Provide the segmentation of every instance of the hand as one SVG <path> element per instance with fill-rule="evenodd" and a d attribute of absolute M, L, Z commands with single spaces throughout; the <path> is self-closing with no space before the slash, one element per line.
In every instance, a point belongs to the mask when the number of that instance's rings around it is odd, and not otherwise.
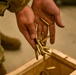
<path fill-rule="evenodd" d="M 58 26 L 63 28 L 64 27 L 61 20 L 60 16 L 60 12 L 58 8 L 55 4 L 53 0 L 33 0 L 32 8 L 34 12 L 36 17 L 35 21 L 38 25 L 37 34 L 40 39 L 41 37 L 42 32 L 46 33 L 43 35 L 46 37 L 48 33 L 48 27 L 45 23 L 40 20 L 42 18 L 48 22 L 49 23 L 49 27 L 50 39 L 50 43 L 53 44 L 55 40 L 55 21 Z M 52 15 L 54 16 L 53 20 L 51 16 Z"/>
<path fill-rule="evenodd" d="M 36 46 L 34 40 L 36 37 L 36 30 L 34 21 L 35 19 L 34 14 L 32 10 L 29 6 L 25 6 L 22 10 L 16 13 L 16 16 L 19 29 L 26 39 L 35 50 L 36 48 Z"/>

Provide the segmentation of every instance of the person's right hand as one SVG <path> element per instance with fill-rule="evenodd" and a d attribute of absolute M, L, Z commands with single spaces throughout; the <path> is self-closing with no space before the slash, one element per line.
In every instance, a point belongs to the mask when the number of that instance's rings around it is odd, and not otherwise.
<path fill-rule="evenodd" d="M 19 29 L 26 39 L 30 44 L 33 48 L 34 49 L 36 49 L 36 45 L 34 40 L 36 37 L 36 27 L 34 22 L 35 18 L 34 14 L 32 10 L 29 6 L 25 6 L 21 11 L 17 12 L 16 11 L 16 16 Z"/>
<path fill-rule="evenodd" d="M 64 27 L 62 23 L 60 15 L 60 11 L 58 7 L 56 5 L 53 0 L 33 0 L 32 8 L 35 14 L 36 20 L 35 18 L 35 22 L 38 24 L 38 28 L 37 32 L 39 39 L 41 36 L 42 32 L 44 32 L 45 38 L 47 36 L 48 32 L 48 27 L 49 29 L 50 39 L 50 43 L 53 44 L 55 40 L 55 22 L 59 27 L 63 28 Z M 41 18 L 45 20 L 49 23 L 49 26 L 42 21 Z M 52 14 L 54 17 L 54 21 L 51 16 Z"/>

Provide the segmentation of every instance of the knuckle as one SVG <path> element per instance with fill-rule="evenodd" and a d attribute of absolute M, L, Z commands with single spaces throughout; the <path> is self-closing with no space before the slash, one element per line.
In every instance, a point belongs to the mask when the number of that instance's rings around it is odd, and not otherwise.
<path fill-rule="evenodd" d="M 56 15 L 60 15 L 60 11 L 59 9 L 56 11 Z"/>
<path fill-rule="evenodd" d="M 28 25 L 31 25 L 35 22 L 33 21 L 29 21 L 28 19 Z"/>
<path fill-rule="evenodd" d="M 19 27 L 19 31 L 22 33 L 24 31 L 20 28 Z"/>
<path fill-rule="evenodd" d="M 30 22 L 28 22 L 27 25 L 27 27 L 32 27 L 33 28 L 34 23 Z"/>
<path fill-rule="evenodd" d="M 21 27 L 18 27 L 20 32 L 23 33 L 25 30 L 25 28 L 20 26 Z"/>

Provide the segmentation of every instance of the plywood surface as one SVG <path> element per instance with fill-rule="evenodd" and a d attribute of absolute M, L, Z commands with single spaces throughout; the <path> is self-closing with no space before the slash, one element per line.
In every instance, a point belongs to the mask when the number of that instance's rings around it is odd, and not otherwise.
<path fill-rule="evenodd" d="M 46 71 L 51 75 L 68 75 L 73 72 L 76 68 L 76 60 L 72 58 L 70 57 L 69 61 L 67 60 L 69 57 L 69 56 L 66 55 L 62 53 L 61 52 L 54 49 L 52 50 L 50 49 L 52 56 L 50 57 L 47 56 L 46 60 L 44 63 L 42 58 L 40 55 L 39 60 L 34 59 L 29 62 L 26 64 L 25 64 L 17 69 L 13 71 L 6 75 L 39 75 L 41 71 L 43 71 L 45 68 L 54 66 L 57 67 L 53 70 Z M 67 56 L 67 58 L 65 57 Z M 73 59 L 73 61 L 71 60 Z"/>

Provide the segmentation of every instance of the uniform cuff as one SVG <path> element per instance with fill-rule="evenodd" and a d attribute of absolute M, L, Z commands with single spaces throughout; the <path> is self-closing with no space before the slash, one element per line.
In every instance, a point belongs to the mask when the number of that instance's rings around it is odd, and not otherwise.
<path fill-rule="evenodd" d="M 9 6 L 8 10 L 11 12 L 18 12 L 24 8 L 28 3 L 30 0 L 24 0 L 22 4 L 21 2 L 21 4 L 17 6 L 18 5 L 13 4 L 10 2 L 9 1 Z"/>
<path fill-rule="evenodd" d="M 9 7 L 6 2 L 0 2 L 0 16 L 3 16 L 6 9 Z"/>

